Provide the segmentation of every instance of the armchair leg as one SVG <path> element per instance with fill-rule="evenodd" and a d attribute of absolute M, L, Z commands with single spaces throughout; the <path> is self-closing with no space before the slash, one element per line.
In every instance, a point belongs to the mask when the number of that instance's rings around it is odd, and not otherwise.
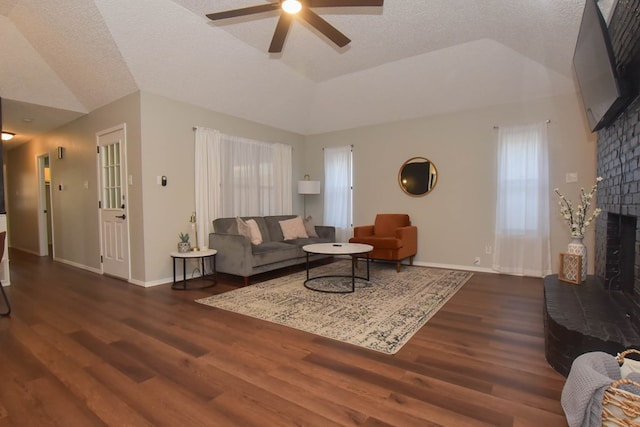
<path fill-rule="evenodd" d="M 396 266 L 397 273 L 398 272 L 400 272 L 401 268 L 401 261 L 397 261 Z"/>
<path fill-rule="evenodd" d="M 413 264 L 414 256 L 411 256 L 410 259 L 410 265 L 413 266 Z"/>

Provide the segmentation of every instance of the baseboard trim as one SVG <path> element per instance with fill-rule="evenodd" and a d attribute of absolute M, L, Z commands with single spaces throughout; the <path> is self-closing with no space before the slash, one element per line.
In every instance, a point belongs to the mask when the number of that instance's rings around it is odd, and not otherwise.
<path fill-rule="evenodd" d="M 104 273 L 99 269 L 87 266 L 82 264 L 67 260 L 62 258 L 54 257 L 53 260 L 55 261 L 81 269 L 95 273 L 101 275 Z"/>
<path fill-rule="evenodd" d="M 474 266 L 466 266 L 449 264 L 445 264 L 425 262 L 414 262 L 414 265 L 422 266 L 427 267 L 438 268 L 467 271 L 487 273 L 500 274 L 499 272 L 491 268 Z"/>
<path fill-rule="evenodd" d="M 130 283 L 139 286 L 146 288 L 154 287 L 156 286 L 173 283 L 173 279 L 169 277 L 170 278 L 164 278 L 148 282 L 146 282 L 135 280 L 131 280 Z"/>

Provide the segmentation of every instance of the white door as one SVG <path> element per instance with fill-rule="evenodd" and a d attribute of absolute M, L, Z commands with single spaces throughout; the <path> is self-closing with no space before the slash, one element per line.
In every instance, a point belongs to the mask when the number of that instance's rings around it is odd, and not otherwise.
<path fill-rule="evenodd" d="M 130 276 L 129 243 L 129 229 L 127 217 L 126 154 L 125 127 L 123 126 L 104 131 L 97 135 L 100 190 L 100 198 L 99 205 L 100 213 L 103 273 L 109 275 L 129 280 Z"/>

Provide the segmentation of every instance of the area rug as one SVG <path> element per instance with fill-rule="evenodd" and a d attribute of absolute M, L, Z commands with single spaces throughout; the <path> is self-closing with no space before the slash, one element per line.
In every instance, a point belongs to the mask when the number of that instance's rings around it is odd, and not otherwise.
<path fill-rule="evenodd" d="M 370 281 L 356 280 L 355 293 L 332 294 L 313 291 L 304 287 L 305 271 L 216 295 L 196 300 L 199 303 L 253 317 L 388 354 L 394 354 L 473 276 L 470 272 L 412 266 L 403 266 L 400 272 L 396 272 L 395 265 L 376 262 L 371 264 Z M 310 277 L 332 274 L 351 274 L 351 264 L 347 259 L 311 269 Z M 327 278 L 312 282 L 314 287 L 330 286 L 351 288 L 350 279 Z M 366 275 L 365 263 L 361 260 L 357 274 Z"/>

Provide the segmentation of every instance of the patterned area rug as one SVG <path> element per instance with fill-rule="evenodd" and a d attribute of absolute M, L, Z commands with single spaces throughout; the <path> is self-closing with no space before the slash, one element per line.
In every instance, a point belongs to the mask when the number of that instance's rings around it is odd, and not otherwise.
<path fill-rule="evenodd" d="M 216 295 L 196 300 L 196 302 L 287 326 L 307 332 L 389 354 L 395 354 L 463 285 L 472 276 L 470 272 L 403 265 L 401 272 L 397 273 L 394 264 L 371 263 L 370 281 L 356 280 L 355 293 L 332 294 L 313 291 L 304 287 L 305 271 Z M 332 274 L 351 274 L 350 260 L 341 261 L 311 269 L 310 277 Z M 350 289 L 352 279 L 326 278 L 311 282 L 314 288 L 329 286 Z M 361 260 L 356 275 L 366 275 L 365 263 Z"/>

